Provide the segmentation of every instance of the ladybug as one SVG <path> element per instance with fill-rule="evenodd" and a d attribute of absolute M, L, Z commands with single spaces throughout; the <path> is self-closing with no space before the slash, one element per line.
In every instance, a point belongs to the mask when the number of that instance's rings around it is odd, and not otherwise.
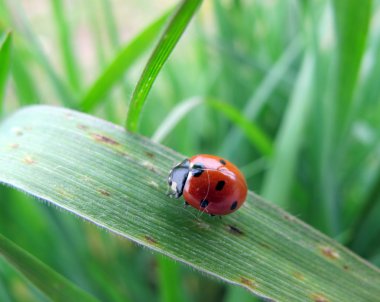
<path fill-rule="evenodd" d="M 213 155 L 201 154 L 184 160 L 173 168 L 170 172 L 168 179 L 169 191 L 169 196 L 173 198 L 178 198 L 183 195 L 186 203 L 203 212 L 213 215 L 226 215 L 235 211 L 244 203 L 247 193 L 247 186 L 246 181 L 243 175 L 236 166 L 224 159 Z"/>

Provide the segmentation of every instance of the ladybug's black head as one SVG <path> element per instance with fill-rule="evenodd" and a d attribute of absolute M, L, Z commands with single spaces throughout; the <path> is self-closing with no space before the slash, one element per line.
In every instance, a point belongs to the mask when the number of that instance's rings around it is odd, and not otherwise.
<path fill-rule="evenodd" d="M 190 160 L 186 159 L 180 163 L 173 168 L 170 172 L 168 179 L 169 191 L 168 196 L 174 198 L 178 198 L 182 195 L 185 184 L 190 170 Z"/>

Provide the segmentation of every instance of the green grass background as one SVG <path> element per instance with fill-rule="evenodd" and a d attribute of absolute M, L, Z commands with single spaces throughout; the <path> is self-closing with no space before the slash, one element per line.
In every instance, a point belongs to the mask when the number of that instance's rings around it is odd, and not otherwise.
<path fill-rule="evenodd" d="M 184 154 L 209 153 L 224 156 L 238 165 L 245 174 L 250 188 L 316 227 L 376 265 L 380 267 L 380 201 L 380 85 L 380 44 L 379 1 L 312 1 L 278 0 L 268 1 L 206 0 L 164 67 L 152 89 L 142 115 L 138 131 Z M 1 113 L 4 117 L 23 105 L 42 103 L 80 108 L 95 82 L 131 40 L 156 19 L 165 14 L 177 1 L 92 0 L 70 1 L 42 1 L 0 0 L 0 45 L 4 40 L 7 32 L 12 31 L 11 66 Z M 226 285 L 106 232 L 52 207 L 32 201 L 29 197 L 8 188 L 0 187 L 0 232 L 75 283 L 103 301 L 257 301 L 242 289 Z M 143 35 L 123 63 L 139 58 L 124 74 L 106 74 L 108 81 L 114 75 L 116 80 L 91 108 L 85 108 L 91 113 L 121 125 L 125 124 L 126 108 L 142 70 L 155 41 L 155 35 Z M 0 301 L 47 301 L 44 295 L 4 261 L 0 258 Z M 170 117 L 180 109 L 183 113 L 176 123 Z M 167 132 L 157 140 L 157 128 Z"/>

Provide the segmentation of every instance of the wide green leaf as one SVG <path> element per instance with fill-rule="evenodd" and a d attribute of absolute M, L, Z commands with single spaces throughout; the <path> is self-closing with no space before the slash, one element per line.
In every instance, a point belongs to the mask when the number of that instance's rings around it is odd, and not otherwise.
<path fill-rule="evenodd" d="M 259 295 L 279 301 L 376 301 L 380 295 L 380 272 L 347 249 L 251 192 L 242 208 L 237 212 L 219 219 L 189 208 L 184 208 L 181 201 L 168 198 L 166 178 L 170 168 L 184 156 L 138 135 L 126 132 L 120 127 L 93 117 L 70 110 L 44 106 L 35 106 L 21 110 L 3 122 L 0 128 L 0 181 L 62 208 L 115 233 L 228 282 L 242 286 Z"/>

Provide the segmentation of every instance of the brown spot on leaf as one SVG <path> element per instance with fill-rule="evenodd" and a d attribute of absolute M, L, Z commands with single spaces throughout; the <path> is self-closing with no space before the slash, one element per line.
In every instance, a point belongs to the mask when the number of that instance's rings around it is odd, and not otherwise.
<path fill-rule="evenodd" d="M 241 277 L 240 280 L 241 283 L 253 289 L 256 289 L 257 287 L 257 286 L 254 281 L 244 277 Z"/>
<path fill-rule="evenodd" d="M 63 197 L 70 199 L 74 198 L 73 194 L 72 194 L 67 191 L 62 187 L 58 187 L 57 189 L 57 193 Z"/>
<path fill-rule="evenodd" d="M 294 217 L 289 214 L 285 213 L 283 216 L 285 220 L 292 221 L 294 221 Z"/>
<path fill-rule="evenodd" d="M 302 281 L 306 278 L 305 277 L 302 273 L 298 272 L 294 272 L 293 275 L 295 278 L 301 281 Z"/>
<path fill-rule="evenodd" d="M 321 294 L 312 294 L 311 297 L 312 298 L 314 302 L 329 302 L 329 301 L 326 297 Z"/>
<path fill-rule="evenodd" d="M 71 112 L 67 112 L 66 114 L 65 112 L 65 117 L 70 120 L 73 119 L 73 114 Z"/>
<path fill-rule="evenodd" d="M 77 128 L 83 130 L 87 130 L 89 127 L 87 125 L 81 124 L 77 124 Z"/>
<path fill-rule="evenodd" d="M 267 249 L 271 249 L 271 246 L 266 243 L 262 242 L 259 242 L 259 245 Z"/>
<path fill-rule="evenodd" d="M 210 225 L 203 221 L 199 220 L 194 220 L 197 225 L 200 229 L 204 229 L 205 230 L 210 228 Z"/>
<path fill-rule="evenodd" d="M 28 155 L 24 157 L 23 162 L 26 164 L 30 165 L 35 163 L 36 161 L 30 156 Z"/>
<path fill-rule="evenodd" d="M 127 159 L 133 160 L 132 159 L 129 154 L 125 151 L 121 150 L 119 150 L 120 148 L 116 150 L 115 150 L 119 155 Z"/>
<path fill-rule="evenodd" d="M 111 193 L 104 189 L 99 189 L 98 192 L 104 196 L 108 196 L 107 197 L 111 195 Z"/>
<path fill-rule="evenodd" d="M 235 226 L 231 225 L 226 226 L 228 227 L 228 230 L 231 234 L 239 236 L 242 235 L 244 235 L 244 232 L 240 229 Z"/>
<path fill-rule="evenodd" d="M 159 187 L 158 183 L 152 180 L 147 183 L 152 187 L 156 189 L 160 188 Z"/>
<path fill-rule="evenodd" d="M 12 149 L 16 149 L 19 148 L 19 144 L 15 143 L 13 143 L 8 146 Z"/>
<path fill-rule="evenodd" d="M 21 128 L 15 127 L 13 129 L 12 127 L 12 132 L 17 136 L 22 136 L 23 134 L 23 132 Z"/>
<path fill-rule="evenodd" d="M 144 238 L 148 243 L 156 245 L 157 243 L 157 241 L 153 238 L 151 236 L 145 235 Z"/>
<path fill-rule="evenodd" d="M 151 152 L 146 151 L 145 154 L 150 158 L 154 158 L 155 156 L 156 155 Z"/>
<path fill-rule="evenodd" d="M 151 162 L 147 161 L 143 161 L 141 164 L 147 169 L 151 171 L 156 173 L 157 172 L 154 166 Z"/>
<path fill-rule="evenodd" d="M 343 265 L 344 270 L 349 270 L 349 266 L 347 265 Z"/>
<path fill-rule="evenodd" d="M 332 248 L 327 246 L 322 246 L 320 249 L 323 255 L 328 258 L 332 260 L 335 260 L 340 258 L 340 256 L 338 252 Z"/>
<path fill-rule="evenodd" d="M 92 136 L 96 141 L 112 145 L 120 145 L 120 143 L 114 140 L 113 139 L 100 134 L 93 133 Z"/>

